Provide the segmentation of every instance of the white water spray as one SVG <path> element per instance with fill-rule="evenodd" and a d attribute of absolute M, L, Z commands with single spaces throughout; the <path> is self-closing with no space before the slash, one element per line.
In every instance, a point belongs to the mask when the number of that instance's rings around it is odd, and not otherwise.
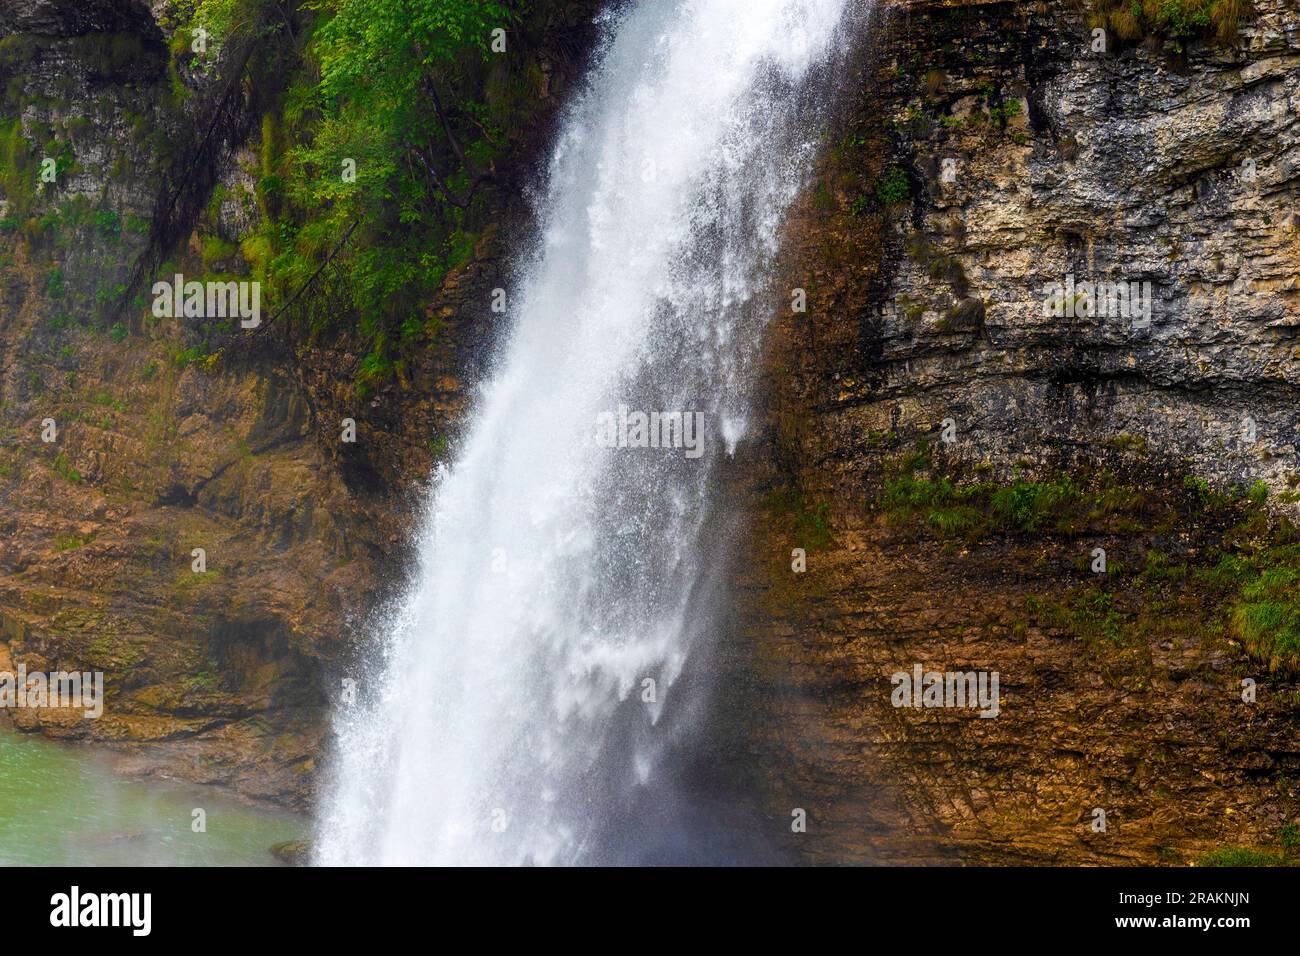
<path fill-rule="evenodd" d="M 687 705 L 678 680 L 710 635 L 709 603 L 698 586 L 708 572 L 712 471 L 744 434 L 748 395 L 764 322 L 781 300 L 766 283 L 782 217 L 807 177 L 817 132 L 804 90 L 809 73 L 831 57 L 846 0 L 646 0 L 608 24 L 602 55 L 565 120 L 541 204 L 542 239 L 507 300 L 516 325 L 479 397 L 464 441 L 433 493 L 415 586 L 390 621 L 382 674 L 357 676 L 380 687 L 365 706 L 340 713 L 338 771 L 324 804 L 315 854 L 325 864 L 600 863 L 603 829 L 635 789 L 652 781 L 673 720 Z M 627 412 L 703 414 L 703 454 L 599 441 L 597 421 Z"/>

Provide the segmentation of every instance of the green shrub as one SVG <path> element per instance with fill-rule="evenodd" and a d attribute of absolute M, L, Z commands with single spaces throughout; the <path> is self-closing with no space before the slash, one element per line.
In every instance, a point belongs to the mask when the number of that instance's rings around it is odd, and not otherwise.
<path fill-rule="evenodd" d="M 910 197 L 910 184 L 905 170 L 898 166 L 890 166 L 875 183 L 875 195 L 881 206 L 888 208 L 903 203 Z"/>
<path fill-rule="evenodd" d="M 98 235 L 106 239 L 115 239 L 121 235 L 121 220 L 117 213 L 110 210 L 96 210 L 92 217 L 92 225 Z"/>
<path fill-rule="evenodd" d="M 1293 823 L 1288 823 L 1281 828 L 1279 834 L 1279 839 L 1283 847 L 1287 850 L 1292 850 L 1300 847 L 1300 827 Z"/>
<path fill-rule="evenodd" d="M 51 271 L 48 278 L 46 286 L 46 291 L 48 296 L 53 299 L 62 299 L 66 293 L 66 287 L 61 268 L 56 266 Z"/>
<path fill-rule="evenodd" d="M 907 458 L 885 482 L 880 502 L 890 517 L 896 521 L 921 514 L 929 526 L 942 534 L 974 536 L 990 533 L 1078 533 L 1086 524 L 1142 507 L 1140 497 L 1103 479 L 1085 493 L 1069 476 L 1059 476 L 1043 483 L 1017 478 L 1011 484 L 1000 487 L 981 482 L 957 485 L 949 477 L 928 477 L 917 473 L 929 463 L 924 454 Z"/>
<path fill-rule="evenodd" d="M 991 508 L 1003 527 L 1025 532 L 1035 532 L 1050 518 L 1078 500 L 1080 495 L 1067 475 L 1051 483 L 1038 483 L 1016 479 L 1010 486 L 997 490 L 990 499 Z"/>
<path fill-rule="evenodd" d="M 193 364 L 204 364 L 210 357 L 206 347 L 202 345 L 195 345 L 177 351 L 173 356 L 173 361 L 177 368 L 182 370 Z"/>

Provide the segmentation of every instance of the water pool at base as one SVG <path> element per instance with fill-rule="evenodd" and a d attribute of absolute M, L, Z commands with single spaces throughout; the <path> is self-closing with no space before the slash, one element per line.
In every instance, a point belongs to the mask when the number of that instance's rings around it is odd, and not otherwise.
<path fill-rule="evenodd" d="M 134 778 L 115 771 L 110 758 L 87 747 L 58 743 L 0 727 L 0 865 L 129 866 L 168 865 L 240 866 L 277 864 L 270 848 L 277 844 L 305 839 L 311 830 L 308 817 L 286 810 L 244 803 L 212 787 L 150 778 Z M 206 833 L 192 831 L 193 812 L 198 807 L 206 812 Z"/>

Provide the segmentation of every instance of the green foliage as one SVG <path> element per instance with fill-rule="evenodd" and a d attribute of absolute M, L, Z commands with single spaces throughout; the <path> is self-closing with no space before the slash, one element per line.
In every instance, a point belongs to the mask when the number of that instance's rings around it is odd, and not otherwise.
<path fill-rule="evenodd" d="M 1291 674 L 1300 673 L 1300 580 L 1300 568 L 1295 561 L 1296 555 L 1289 554 L 1290 561 L 1256 568 L 1242 588 L 1240 598 L 1233 606 L 1230 621 L 1233 632 L 1241 639 L 1252 656 L 1266 664 L 1270 670 Z"/>
<path fill-rule="evenodd" d="M 1177 49 L 1187 40 L 1215 38 L 1224 43 L 1234 42 L 1241 22 L 1247 14 L 1248 0 L 1098 0 L 1092 18 L 1092 24 L 1111 31 L 1124 40 L 1151 38 L 1171 41 Z"/>
<path fill-rule="evenodd" d="M 1164 553 L 1155 549 L 1149 549 L 1146 554 L 1145 563 L 1139 576 L 1144 585 L 1156 585 L 1184 581 L 1189 577 L 1189 568 L 1185 562 L 1175 563 Z"/>
<path fill-rule="evenodd" d="M 1269 486 L 1262 480 L 1258 480 L 1250 489 L 1247 496 L 1251 503 L 1259 507 L 1263 507 L 1266 503 L 1269 496 Z"/>
<path fill-rule="evenodd" d="M 1236 846 L 1217 849 L 1204 854 L 1197 862 L 1198 867 L 1268 867 L 1284 865 L 1285 861 L 1281 856 L 1245 847 Z"/>
<path fill-rule="evenodd" d="M 1001 526 L 1025 532 L 1035 532 L 1051 518 L 1079 500 L 1080 494 L 1068 476 L 1064 476 L 1051 483 L 1037 483 L 1016 479 L 1013 484 L 995 491 L 989 499 L 991 510 Z"/>
<path fill-rule="evenodd" d="M 61 299 L 66 293 L 66 287 L 61 268 L 56 266 L 51 271 L 47 279 L 46 290 L 48 296 L 53 299 Z"/>
<path fill-rule="evenodd" d="M 202 259 L 206 268 L 212 268 L 214 264 L 231 260 L 238 251 L 238 247 L 232 243 L 226 241 L 217 236 L 209 236 L 204 238 L 202 246 Z"/>
<path fill-rule="evenodd" d="M 17 220 L 26 214 L 30 205 L 36 162 L 32 145 L 24 135 L 21 119 L 16 117 L 12 119 L 0 119 L 0 188 L 10 203 L 10 214 Z"/>
<path fill-rule="evenodd" d="M 886 483 L 881 503 L 896 520 L 919 514 L 923 515 L 930 526 L 942 534 L 963 535 L 981 529 L 986 523 L 984 514 L 976 505 L 984 497 L 986 490 L 983 486 L 958 487 L 948 478 L 933 479 L 915 475 L 915 467 L 905 466 L 901 474 Z"/>
<path fill-rule="evenodd" d="M 186 688 L 192 691 L 212 691 L 218 689 L 220 681 L 217 674 L 208 670 L 203 670 L 185 679 Z"/>
<path fill-rule="evenodd" d="M 181 349 L 174 354 L 173 361 L 177 368 L 182 370 L 193 364 L 205 369 L 211 366 L 211 356 L 205 344 L 198 344 Z"/>
<path fill-rule="evenodd" d="M 1206 479 L 1198 476 L 1189 475 L 1184 477 L 1183 484 L 1186 489 L 1192 493 L 1196 502 L 1201 509 L 1207 511 L 1213 511 L 1219 509 L 1225 500 L 1213 490 Z"/>
<path fill-rule="evenodd" d="M 1117 484 L 1108 474 L 1098 474 L 1086 489 L 1068 475 L 1059 475 L 1041 483 L 1018 478 L 1001 487 L 985 482 L 957 484 L 949 477 L 923 474 L 930 466 L 928 448 L 923 447 L 896 462 L 884 485 L 880 501 L 890 518 L 898 523 L 919 516 L 938 534 L 975 538 L 991 533 L 1016 534 L 1056 533 L 1073 536 L 1092 526 L 1140 512 L 1144 503 L 1141 494 Z"/>
<path fill-rule="evenodd" d="M 1293 823 L 1287 823 L 1280 830 L 1279 835 L 1279 839 L 1283 847 L 1288 851 L 1300 849 L 1300 826 Z"/>
<path fill-rule="evenodd" d="M 1126 625 L 1125 616 L 1117 606 L 1115 596 L 1093 584 L 1075 590 L 1065 602 L 1058 602 L 1030 598 L 1028 610 L 1048 625 L 1065 630 L 1095 649 L 1099 645 L 1123 648 L 1132 643 L 1132 632 Z"/>
<path fill-rule="evenodd" d="M 1022 112 L 1023 108 L 1021 100 L 1014 98 L 1004 101 L 1002 104 L 989 107 L 989 115 L 992 120 L 999 123 L 1004 124 L 1010 117 L 1018 115 Z"/>
<path fill-rule="evenodd" d="M 120 343 L 125 340 L 128 334 L 128 330 L 122 322 L 116 322 L 109 331 L 109 338 L 115 343 Z"/>
<path fill-rule="evenodd" d="M 121 220 L 117 213 L 110 210 L 96 210 L 92 217 L 92 224 L 94 229 L 99 236 L 106 239 L 115 239 L 121 235 Z"/>
<path fill-rule="evenodd" d="M 72 483 L 80 483 L 82 478 L 78 471 L 71 464 L 64 453 L 60 451 L 55 458 L 52 466 L 55 473 Z"/>
<path fill-rule="evenodd" d="M 906 202 L 910 194 L 910 186 L 906 172 L 900 166 L 891 166 L 880 176 L 875 185 L 875 195 L 881 206 L 886 208 Z"/>
<path fill-rule="evenodd" d="M 330 293 L 296 300 L 314 327 L 350 322 L 372 346 L 357 374 L 358 390 L 365 392 L 398 368 L 397 349 L 416 346 L 419 338 L 399 329 L 451 271 L 469 258 L 478 231 L 479 198 L 495 161 L 510 138 L 505 118 L 518 116 L 517 70 L 489 50 L 494 28 L 510 28 L 516 20 L 514 0 L 308 0 L 306 28 L 293 37 L 294 56 L 304 63 L 262 118 L 256 200 L 263 214 L 258 232 L 241 237 L 239 249 L 265 287 L 264 309 L 273 311 L 311 280 Z M 194 16 L 216 32 L 237 31 L 257 0 L 200 0 Z M 225 259 L 231 250 L 205 244 L 205 260 Z M 507 79 L 492 86 L 493 67 Z M 265 20 L 273 30 L 281 18 L 272 14 Z"/>
<path fill-rule="evenodd" d="M 364 398 L 371 392 L 374 386 L 390 377 L 394 369 L 394 363 L 388 356 L 386 348 L 386 337 L 381 334 L 376 339 L 374 348 L 362 361 L 357 377 L 356 388 L 358 396 Z"/>

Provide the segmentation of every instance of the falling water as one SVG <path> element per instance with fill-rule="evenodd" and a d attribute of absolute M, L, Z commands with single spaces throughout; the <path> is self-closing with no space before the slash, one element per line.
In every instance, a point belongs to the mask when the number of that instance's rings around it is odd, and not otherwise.
<path fill-rule="evenodd" d="M 765 319 L 777 308 L 768 275 L 783 215 L 808 176 L 818 133 L 809 80 L 836 52 L 845 0 L 645 0 L 608 18 L 598 61 L 566 116 L 540 199 L 540 237 L 531 255 L 523 255 L 507 301 L 514 327 L 476 401 L 466 436 L 432 491 L 414 586 L 388 620 L 380 673 L 356 675 L 379 688 L 366 702 L 339 713 L 337 771 L 320 819 L 316 860 L 326 864 L 602 863 L 610 821 L 665 768 L 660 759 L 691 709 L 683 680 L 710 640 L 711 602 L 700 583 L 709 578 L 714 472 L 746 431 L 747 403 Z M 684 423 L 704 422 L 701 447 L 617 447 L 620 430 L 639 413 L 683 413 Z"/>

